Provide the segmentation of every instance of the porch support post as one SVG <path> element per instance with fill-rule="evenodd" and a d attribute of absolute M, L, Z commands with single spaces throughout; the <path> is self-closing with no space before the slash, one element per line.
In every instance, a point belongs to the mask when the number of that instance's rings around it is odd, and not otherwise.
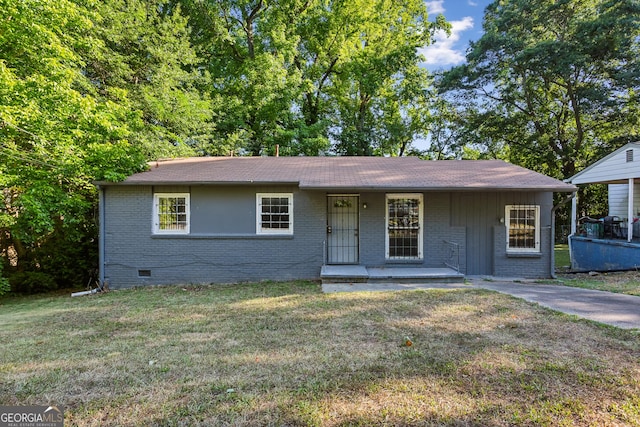
<path fill-rule="evenodd" d="M 575 235 L 577 232 L 577 205 L 578 195 L 577 190 L 572 200 L 572 204 L 571 225 L 571 231 L 570 235 Z"/>
<path fill-rule="evenodd" d="M 634 178 L 629 178 L 628 183 L 628 233 L 627 231 L 628 237 L 628 242 L 631 242 L 633 237 L 633 232 L 634 204 L 633 205 L 634 199 Z"/>

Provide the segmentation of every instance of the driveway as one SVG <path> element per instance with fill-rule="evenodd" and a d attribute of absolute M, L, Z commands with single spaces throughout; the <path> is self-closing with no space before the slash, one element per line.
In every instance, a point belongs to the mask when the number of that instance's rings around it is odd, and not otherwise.
<path fill-rule="evenodd" d="M 474 279 L 471 286 L 496 291 L 526 300 L 554 310 L 626 329 L 640 328 L 640 297 L 622 294 L 564 286 L 500 281 L 490 281 L 479 279 Z"/>
<path fill-rule="evenodd" d="M 421 289 L 461 289 L 478 288 L 492 290 L 526 300 L 554 310 L 626 329 L 640 328 L 640 297 L 572 287 L 506 280 L 496 278 L 489 280 L 481 278 L 469 278 L 470 284 L 453 283 L 449 284 L 391 284 L 387 283 L 373 284 L 364 283 L 346 284 L 323 284 L 323 292 L 408 290 Z"/>

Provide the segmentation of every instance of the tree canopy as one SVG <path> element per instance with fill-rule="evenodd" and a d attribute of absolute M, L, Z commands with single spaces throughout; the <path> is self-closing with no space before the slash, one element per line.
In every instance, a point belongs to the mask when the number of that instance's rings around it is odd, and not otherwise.
<path fill-rule="evenodd" d="M 419 48 L 430 43 L 435 29 L 449 29 L 442 16 L 432 22 L 428 21 L 425 3 L 421 0 L 353 0 L 347 1 L 303 0 L 285 0 L 274 2 L 238 0 L 224 1 L 185 0 L 177 3 L 190 15 L 192 42 L 203 59 L 212 81 L 210 96 L 221 101 L 213 108 L 216 119 L 216 136 L 207 154 L 224 154 L 231 151 L 256 155 L 273 153 L 277 144 L 284 155 L 315 155 L 328 152 L 362 155 L 380 154 L 399 155 L 411 142 L 413 136 L 426 132 L 425 124 L 414 112 L 429 103 L 424 91 L 431 85 L 427 73 L 420 66 Z M 400 130 L 400 124 L 410 124 Z"/>
<path fill-rule="evenodd" d="M 96 180 L 118 181 L 145 167 L 145 161 L 165 157 L 200 155 L 273 155 L 278 146 L 280 155 L 420 155 L 434 159 L 498 157 L 564 179 L 595 158 L 640 135 L 639 93 L 640 73 L 640 6 L 636 0 L 495 0 L 486 10 L 483 36 L 469 47 L 466 63 L 439 76 L 435 82 L 423 66 L 418 49 L 432 42 L 435 31 L 451 29 L 442 16 L 429 20 L 426 2 L 417 0 L 0 0 L 0 229 L 0 271 L 11 279 L 13 290 L 26 291 L 85 283 L 96 263 Z M 432 143 L 429 151 L 419 153 L 413 145 L 418 139 Z M 7 283 L 0 277 L 0 294 Z"/>
<path fill-rule="evenodd" d="M 436 28 L 448 28 L 443 18 L 429 23 L 423 0 L 390 1 L 260 0 L 0 0 L 0 154 L 0 260 L 14 290 L 26 292 L 85 283 L 97 264 L 96 191 L 93 180 L 117 181 L 145 167 L 145 160 L 188 155 L 272 154 L 278 144 L 282 155 L 333 153 L 402 155 L 416 135 L 425 134 L 430 81 L 416 49 L 429 43 Z M 7 282 L 0 277 L 0 294 Z"/>
<path fill-rule="evenodd" d="M 465 141 L 481 150 L 494 153 L 511 161 L 560 178 L 567 178 L 605 152 L 640 135 L 638 113 L 638 92 L 640 81 L 640 4 L 633 0 L 496 0 L 487 7 L 483 25 L 485 33 L 477 42 L 471 43 L 466 63 L 445 73 L 439 86 L 456 114 L 457 142 Z"/>

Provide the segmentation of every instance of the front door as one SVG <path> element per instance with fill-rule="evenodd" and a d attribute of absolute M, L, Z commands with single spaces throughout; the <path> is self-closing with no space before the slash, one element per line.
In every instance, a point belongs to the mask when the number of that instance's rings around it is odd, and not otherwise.
<path fill-rule="evenodd" d="M 359 261 L 359 195 L 329 195 L 327 198 L 327 260 L 328 264 L 357 264 Z"/>

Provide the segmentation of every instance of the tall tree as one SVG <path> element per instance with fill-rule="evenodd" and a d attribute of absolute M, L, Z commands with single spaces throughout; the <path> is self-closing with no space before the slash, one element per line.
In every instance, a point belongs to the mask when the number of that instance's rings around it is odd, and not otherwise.
<path fill-rule="evenodd" d="M 400 116 L 404 122 L 417 115 L 404 110 L 410 106 L 414 107 L 423 101 L 424 90 L 430 83 L 418 65 L 421 59 L 417 53 L 418 48 L 430 42 L 434 29 L 448 27 L 441 16 L 435 23 L 428 23 L 425 4 L 420 0 L 391 1 L 387 0 L 285 0 L 273 3 L 256 0 L 215 1 L 211 0 L 182 0 L 181 4 L 188 13 L 193 29 L 192 38 L 204 57 L 208 58 L 209 70 L 213 78 L 212 96 L 221 96 L 225 107 L 217 112 L 219 139 L 237 141 L 244 151 L 254 154 L 273 152 L 273 145 L 279 144 L 286 154 L 314 154 L 328 150 L 331 139 L 336 143 L 335 151 L 347 154 L 372 154 L 390 148 L 382 143 L 382 135 L 395 134 Z M 413 94 L 401 83 L 405 78 L 421 88 Z M 380 122 L 379 118 L 394 109 L 395 121 Z M 398 154 L 408 138 L 398 136 L 397 140 L 404 140 L 394 151 Z M 381 129 L 383 123 L 389 123 L 389 128 Z M 421 122 L 415 119 L 413 129 Z"/>
<path fill-rule="evenodd" d="M 125 99 L 130 103 L 130 109 L 141 113 L 141 125 L 130 137 L 133 143 L 139 146 L 149 158 L 170 157 L 196 154 L 210 141 L 214 127 L 210 101 L 205 90 L 209 83 L 208 76 L 202 71 L 200 61 L 191 45 L 187 20 L 182 14 L 180 7 L 170 7 L 160 0 L 74 0 L 92 22 L 91 34 L 95 42 L 86 46 L 80 51 L 85 63 L 84 72 L 91 84 L 89 90 L 94 96 L 118 103 Z"/>
<path fill-rule="evenodd" d="M 104 102 L 78 89 L 89 85 L 82 70 L 83 62 L 78 52 L 96 41 L 86 36 L 91 30 L 91 23 L 76 5 L 66 0 L 0 0 L 0 86 L 0 250 L 0 260 L 10 265 L 10 272 L 22 274 L 21 289 L 26 290 L 32 285 L 45 287 L 79 285 L 94 262 L 95 230 L 92 216 L 96 193 L 91 181 L 95 179 L 122 179 L 129 173 L 143 167 L 143 157 L 128 143 L 129 129 L 140 119 L 123 103 Z"/>
<path fill-rule="evenodd" d="M 411 0 L 398 2 L 394 1 L 380 0 L 356 5 L 363 20 L 352 41 L 353 50 L 348 61 L 337 77 L 335 96 L 339 119 L 336 150 L 340 153 L 362 155 L 379 154 L 402 155 L 414 138 L 422 136 L 427 130 L 427 107 L 430 102 L 430 80 L 426 71 L 419 66 L 422 59 L 416 49 L 431 42 L 433 33 L 437 29 L 449 30 L 449 26 L 440 15 L 434 23 L 427 20 L 427 10 L 424 2 Z"/>
<path fill-rule="evenodd" d="M 292 0 L 271 3 L 260 0 L 237 0 L 225 1 L 203 0 L 187 0 L 179 2 L 190 18 L 190 23 L 193 30 L 192 39 L 211 76 L 211 97 L 220 101 L 214 110 L 217 126 L 216 140 L 209 147 L 210 154 L 226 154 L 230 151 L 245 152 L 256 155 L 273 150 L 276 144 L 287 145 L 294 113 L 292 109 L 293 101 L 299 95 L 300 77 L 292 66 L 297 40 L 292 34 L 291 28 L 304 12 L 305 5 L 302 1 Z"/>
<path fill-rule="evenodd" d="M 597 146 L 607 146 L 610 141 L 630 135 L 638 136 L 637 118 L 629 117 L 629 112 L 638 109 L 638 87 L 640 83 L 640 53 L 638 45 L 640 38 L 640 4 L 634 0 L 497 0 L 487 7 L 483 25 L 485 33 L 478 42 L 471 44 L 466 64 L 447 72 L 441 82 L 441 87 L 465 117 L 467 135 L 482 143 L 497 149 L 514 162 L 563 178 L 573 175 L 579 166 L 591 161 Z"/>

